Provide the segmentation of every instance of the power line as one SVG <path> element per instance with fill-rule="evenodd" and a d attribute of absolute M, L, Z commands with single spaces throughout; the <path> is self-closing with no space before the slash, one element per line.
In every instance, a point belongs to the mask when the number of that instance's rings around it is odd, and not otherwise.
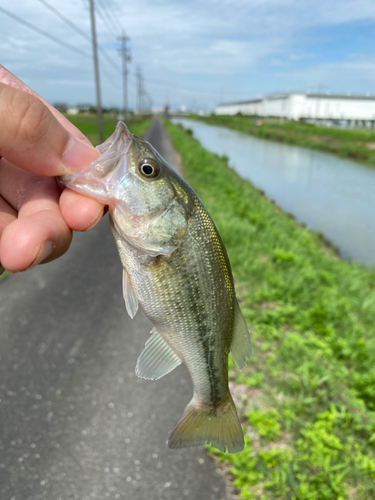
<path fill-rule="evenodd" d="M 153 85 L 165 88 L 168 88 L 184 92 L 188 92 L 211 96 L 213 95 L 213 91 L 208 91 L 202 90 L 198 88 L 187 88 L 181 87 L 179 83 L 177 82 L 166 82 L 164 83 L 160 81 L 150 80 L 147 77 L 146 83 L 150 85 Z M 233 90 L 229 92 L 233 93 L 231 94 L 237 94 L 238 96 L 238 91 Z M 244 96 L 246 95 L 244 94 L 239 94 Z M 248 95 L 247 93 L 246 96 Z"/>
<path fill-rule="evenodd" d="M 91 37 L 91 36 L 86 33 L 82 30 L 75 24 L 72 22 L 67 18 L 60 12 L 55 8 L 49 4 L 44 0 L 39 0 L 40 4 L 41 3 L 67 24 L 91 43 L 92 42 Z"/>
<path fill-rule="evenodd" d="M 77 53 L 86 57 L 91 58 L 90 54 L 75 47 L 46 32 L 8 11 L 0 7 L 0 12 L 8 16 L 32 30 L 61 45 Z"/>
<path fill-rule="evenodd" d="M 98 1 L 96 5 L 97 7 L 97 12 L 100 11 L 102 17 L 99 17 L 103 25 L 104 23 L 107 27 L 108 28 L 109 26 L 109 31 L 111 31 L 116 38 L 118 35 L 115 30 L 111 21 L 107 19 L 107 16 L 106 11 Z M 104 15 L 103 17 L 103 13 L 104 11 Z M 99 10 L 98 8 L 99 6 Z"/>
<path fill-rule="evenodd" d="M 99 51 L 104 54 L 107 61 L 108 62 L 110 63 L 113 68 L 121 72 L 121 68 L 120 67 L 109 55 L 103 48 L 98 47 Z"/>
<path fill-rule="evenodd" d="M 92 44 L 92 40 L 91 36 L 81 30 L 78 26 L 73 23 L 67 18 L 59 11 L 55 8 L 50 5 L 44 0 L 39 0 L 42 4 L 50 10 L 58 17 L 86 39 Z M 98 50 L 103 53 L 108 61 L 116 70 L 121 71 L 120 67 L 110 56 L 103 48 L 99 47 L 98 46 Z"/>
<path fill-rule="evenodd" d="M 123 32 L 124 31 L 123 27 L 116 17 L 114 16 L 112 16 L 111 8 L 109 4 L 108 5 L 107 0 L 100 0 L 103 2 L 104 6 L 108 12 L 108 13 L 112 20 L 112 23 L 115 24 L 119 32 Z"/>
<path fill-rule="evenodd" d="M 101 71 L 106 78 L 111 84 L 114 88 L 118 89 L 118 83 L 115 82 L 111 76 L 110 76 L 105 67 L 104 68 L 102 63 L 101 66 Z"/>

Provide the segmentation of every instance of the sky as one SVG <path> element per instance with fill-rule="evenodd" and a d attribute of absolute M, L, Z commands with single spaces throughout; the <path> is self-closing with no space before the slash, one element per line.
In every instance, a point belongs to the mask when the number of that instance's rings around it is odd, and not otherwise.
<path fill-rule="evenodd" d="M 375 17 L 374 0 L 135 0 L 94 0 L 100 59 L 101 100 L 105 106 L 122 106 L 122 78 L 118 36 L 125 30 L 132 59 L 129 65 L 129 107 L 136 107 L 136 71 L 141 68 L 145 90 L 153 106 L 169 105 L 176 109 L 184 105 L 190 110 L 212 110 L 217 103 L 244 100 L 275 92 L 292 91 L 313 91 L 361 94 L 369 92 L 375 95 L 375 64 L 374 39 Z M 90 41 L 65 23 L 45 6 L 47 2 L 90 37 L 90 21 L 89 0 L 2 0 L 0 7 L 84 53 L 77 53 L 37 33 L 0 11 L 0 62 L 51 103 L 95 103 L 94 71 Z"/>

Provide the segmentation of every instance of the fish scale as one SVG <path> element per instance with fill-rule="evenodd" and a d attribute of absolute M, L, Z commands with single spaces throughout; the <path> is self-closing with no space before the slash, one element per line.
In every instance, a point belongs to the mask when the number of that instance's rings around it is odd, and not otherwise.
<path fill-rule="evenodd" d="M 130 134 L 120 121 L 114 135 L 98 148 L 103 155 L 86 169 L 71 176 L 64 176 L 61 180 L 65 185 L 109 205 L 110 225 L 124 269 L 124 297 L 128 312 L 133 318 L 139 304 L 154 326 L 136 367 L 137 376 L 149 379 L 158 379 L 170 372 L 183 361 L 193 381 L 194 395 L 169 438 L 169 447 L 176 448 L 210 443 L 223 451 L 236 452 L 243 449 L 243 435 L 228 385 L 228 356 L 230 352 L 241 370 L 252 354 L 249 333 L 237 302 L 229 260 L 225 248 L 213 222 L 200 200 L 190 187 L 148 143 Z"/>

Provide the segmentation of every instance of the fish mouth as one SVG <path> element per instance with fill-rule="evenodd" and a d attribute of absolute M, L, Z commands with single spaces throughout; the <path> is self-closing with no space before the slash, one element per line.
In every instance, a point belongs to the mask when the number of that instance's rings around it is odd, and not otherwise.
<path fill-rule="evenodd" d="M 112 186 L 120 175 L 122 178 L 127 172 L 127 164 L 126 157 L 134 137 L 129 131 L 124 122 L 118 122 L 114 133 L 104 142 L 95 148 L 101 153 L 98 158 L 87 167 L 71 175 L 65 175 L 58 177 L 59 183 L 66 187 L 93 197 L 99 199 L 103 197 L 104 193 L 109 188 L 108 181 Z M 121 161 L 121 170 L 116 168 Z"/>
<path fill-rule="evenodd" d="M 105 142 L 95 148 L 101 153 L 102 157 L 105 154 L 110 156 L 120 154 L 126 154 L 131 142 L 133 139 L 133 135 L 129 131 L 124 122 L 119 121 L 114 132 Z"/>

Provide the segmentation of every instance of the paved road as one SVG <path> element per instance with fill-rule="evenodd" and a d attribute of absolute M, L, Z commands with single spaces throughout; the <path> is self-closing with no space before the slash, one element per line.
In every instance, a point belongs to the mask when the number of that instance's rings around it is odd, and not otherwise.
<path fill-rule="evenodd" d="M 6 279 L 0 283 L 0 500 L 63 500 L 120 499 L 143 500 L 166 499 L 220 500 L 226 498 L 224 478 L 215 470 L 202 447 L 172 451 L 167 448 L 166 439 L 192 396 L 192 388 L 186 369 L 182 366 L 159 381 L 144 381 L 134 375 L 136 361 L 149 334 L 150 323 L 140 311 L 133 321 L 127 316 L 121 294 L 121 266 L 105 217 L 95 229 L 86 234 L 76 234 L 70 251 L 58 261 Z M 150 130 L 149 138 L 162 153 L 166 150 L 170 163 L 175 157 L 158 122 Z"/>

